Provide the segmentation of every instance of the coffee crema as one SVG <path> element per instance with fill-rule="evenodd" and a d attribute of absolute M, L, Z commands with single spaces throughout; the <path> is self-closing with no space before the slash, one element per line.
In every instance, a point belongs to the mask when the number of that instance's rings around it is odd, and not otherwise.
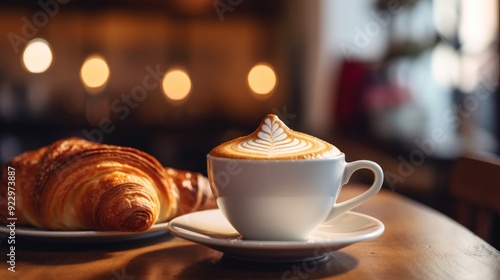
<path fill-rule="evenodd" d="M 248 159 L 314 159 L 331 158 L 342 153 L 334 146 L 313 136 L 291 130 L 274 114 L 269 114 L 264 119 L 257 130 L 247 136 L 237 138 L 224 143 L 214 148 L 209 154 L 210 156 L 227 158 Z"/>

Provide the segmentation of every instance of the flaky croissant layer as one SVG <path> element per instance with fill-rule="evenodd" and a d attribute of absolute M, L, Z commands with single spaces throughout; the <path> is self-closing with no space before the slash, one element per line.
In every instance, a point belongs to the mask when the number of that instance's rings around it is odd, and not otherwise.
<path fill-rule="evenodd" d="M 35 151 L 30 151 L 20 155 L 7 162 L 3 170 L 10 166 L 16 170 L 16 215 L 18 225 L 28 225 L 51 230 L 79 230 L 126 231 L 133 232 L 146 230 L 156 223 L 167 221 L 180 214 L 215 207 L 215 202 L 210 190 L 208 180 L 200 174 L 165 168 L 153 157 L 136 149 L 95 143 L 76 138 L 67 138 Z M 7 188 L 1 188 L 0 193 L 0 218 L 2 223 L 6 223 L 8 215 Z M 7 186 L 7 171 L 2 173 L 2 185 Z"/>

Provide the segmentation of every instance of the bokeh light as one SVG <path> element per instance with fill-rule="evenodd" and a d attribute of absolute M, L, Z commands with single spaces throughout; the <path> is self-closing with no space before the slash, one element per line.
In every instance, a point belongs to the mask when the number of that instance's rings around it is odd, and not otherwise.
<path fill-rule="evenodd" d="M 163 91 L 167 98 L 174 101 L 180 101 L 185 99 L 189 94 L 191 90 L 191 82 L 190 78 L 188 74 L 185 70 L 178 68 L 174 68 L 167 71 L 162 81 L 162 85 Z"/>
<path fill-rule="evenodd" d="M 23 63 L 25 67 L 29 72 L 34 73 L 42 73 L 46 71 L 50 66 L 52 62 L 53 56 L 48 42 L 39 38 L 37 38 L 30 41 L 27 45 L 23 53 Z"/>
<path fill-rule="evenodd" d="M 449 88 L 458 82 L 459 79 L 460 61 L 458 53 L 450 46 L 446 44 L 442 43 L 438 43 L 433 49 L 431 55 L 431 70 L 432 76 L 438 85 Z"/>
<path fill-rule="evenodd" d="M 102 56 L 96 55 L 91 55 L 86 59 L 82 65 L 80 72 L 80 76 L 83 83 L 87 88 L 92 89 L 100 89 L 105 85 L 108 80 L 110 75 L 110 71 L 108 65 L 106 61 Z M 95 93 L 95 91 L 90 90 L 89 93 Z"/>
<path fill-rule="evenodd" d="M 259 63 L 254 66 L 250 71 L 247 78 L 248 84 L 250 88 L 255 94 L 262 95 L 266 95 L 271 93 L 274 89 L 276 87 L 277 79 L 275 72 L 272 67 L 268 64 L 263 63 Z"/>

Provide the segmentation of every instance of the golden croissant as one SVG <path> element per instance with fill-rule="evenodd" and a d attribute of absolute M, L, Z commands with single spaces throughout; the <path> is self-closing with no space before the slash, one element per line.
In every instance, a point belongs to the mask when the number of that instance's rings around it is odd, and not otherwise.
<path fill-rule="evenodd" d="M 0 218 L 2 223 L 7 223 L 9 217 L 17 217 L 16 225 L 28 225 L 51 230 L 76 230 L 123 231 L 136 232 L 146 230 L 156 223 L 164 222 L 184 213 L 215 207 L 215 202 L 210 190 L 208 180 L 200 174 L 163 167 L 155 158 L 136 149 L 95 143 L 76 138 L 67 138 L 34 151 L 26 152 L 10 160 L 2 169 L 2 187 L 0 191 Z M 8 212 L 7 181 L 7 167 L 15 168 L 15 213 Z"/>

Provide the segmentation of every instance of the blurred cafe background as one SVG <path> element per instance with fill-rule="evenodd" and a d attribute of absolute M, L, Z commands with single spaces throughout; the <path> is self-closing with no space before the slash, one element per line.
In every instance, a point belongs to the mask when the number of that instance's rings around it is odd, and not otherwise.
<path fill-rule="evenodd" d="M 497 161 L 500 150 L 500 100 L 498 92 L 499 58 L 499 0 L 362 0 L 350 1 L 148 0 L 144 1 L 48 0 L 31 1 L 7 0 L 0 3 L 0 159 L 2 163 L 26 150 L 35 149 L 65 137 L 74 136 L 104 143 L 135 147 L 154 155 L 163 165 L 206 173 L 205 155 L 218 143 L 252 132 L 267 113 L 275 113 L 293 129 L 305 132 L 327 140 L 345 152 L 348 160 L 368 159 L 378 162 L 384 169 L 387 188 L 422 202 L 454 217 L 449 189 L 454 166 L 463 154 L 482 155 Z M 371 173 L 358 172 L 355 176 L 359 182 L 371 182 Z"/>

